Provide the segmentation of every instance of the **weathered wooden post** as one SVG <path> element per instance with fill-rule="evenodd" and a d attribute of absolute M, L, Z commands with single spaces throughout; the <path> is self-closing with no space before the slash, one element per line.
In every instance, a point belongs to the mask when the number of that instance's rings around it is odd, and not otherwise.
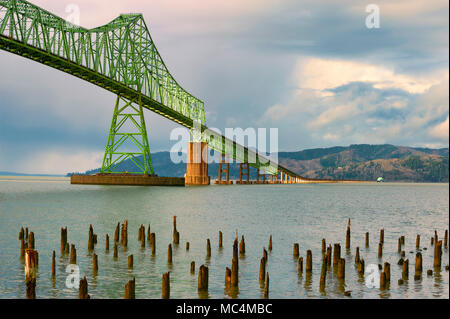
<path fill-rule="evenodd" d="M 416 247 L 417 249 L 420 248 L 420 234 L 417 234 L 416 239 Z"/>
<path fill-rule="evenodd" d="M 324 237 L 322 240 L 322 253 L 323 255 L 326 251 L 326 240 Z"/>
<path fill-rule="evenodd" d="M 441 268 L 441 264 L 442 246 L 442 240 L 438 240 L 440 241 L 435 241 L 434 257 L 434 261 L 433 263 L 434 267 L 439 269 Z"/>
<path fill-rule="evenodd" d="M 306 266 L 305 268 L 306 272 L 312 272 L 312 254 L 311 250 L 307 250 L 306 262 Z"/>
<path fill-rule="evenodd" d="M 234 257 L 232 261 L 231 278 L 231 286 L 234 287 L 238 287 L 238 258 Z"/>
<path fill-rule="evenodd" d="M 345 279 L 345 260 L 344 258 L 340 258 L 338 262 L 337 277 L 339 279 Z"/>
<path fill-rule="evenodd" d="M 156 253 L 156 237 L 155 233 L 151 233 L 150 235 L 151 241 L 152 252 L 152 256 L 154 256 Z"/>
<path fill-rule="evenodd" d="M 125 286 L 124 300 L 125 299 L 135 299 L 135 277 L 133 277 L 133 279 L 129 281 L 128 282 Z"/>
<path fill-rule="evenodd" d="M 65 255 L 66 251 L 67 237 L 67 227 L 63 228 L 62 226 L 61 228 L 61 239 L 60 241 L 61 255 Z"/>
<path fill-rule="evenodd" d="M 223 246 L 223 235 L 221 231 L 219 231 L 219 248 L 222 248 Z"/>
<path fill-rule="evenodd" d="M 93 274 L 94 276 L 97 275 L 98 271 L 98 257 L 94 252 L 93 257 Z"/>
<path fill-rule="evenodd" d="M 116 227 L 114 235 L 114 242 L 118 242 L 119 240 L 119 239 L 120 223 L 121 222 L 119 222 Z"/>
<path fill-rule="evenodd" d="M 351 234 L 350 225 L 350 220 L 349 218 L 348 223 L 346 234 L 346 248 L 347 250 L 350 249 Z"/>
<path fill-rule="evenodd" d="M 241 240 L 239 246 L 239 253 L 242 255 L 246 254 L 245 253 L 245 242 L 244 235 L 242 235 Z"/>
<path fill-rule="evenodd" d="M 90 299 L 90 295 L 88 293 L 88 283 L 86 277 L 84 277 L 84 278 L 80 280 L 79 287 L 79 294 L 78 298 L 81 299 Z"/>
<path fill-rule="evenodd" d="M 356 248 L 355 260 L 355 264 L 358 265 L 360 261 L 360 256 L 359 247 Z"/>
<path fill-rule="evenodd" d="M 145 241 L 146 243 L 145 236 L 145 227 L 146 226 L 142 225 L 141 236 L 140 240 L 141 244 L 141 248 L 145 248 Z"/>
<path fill-rule="evenodd" d="M 28 249 L 33 249 L 34 251 L 35 247 L 35 241 L 34 232 L 32 232 L 30 231 L 28 238 Z"/>
<path fill-rule="evenodd" d="M 324 258 L 322 261 L 321 271 L 320 280 L 320 289 L 322 292 L 325 288 L 326 281 L 327 265 L 327 258 Z"/>
<path fill-rule="evenodd" d="M 360 275 L 364 275 L 365 269 L 365 264 L 364 259 L 360 259 L 360 262 L 358 266 L 358 272 Z"/>
<path fill-rule="evenodd" d="M 191 274 L 195 274 L 195 261 L 192 261 L 190 265 L 190 272 Z"/>
<path fill-rule="evenodd" d="M 260 265 L 259 278 L 260 282 L 264 282 L 265 280 L 266 261 L 265 260 L 263 256 L 260 261 Z"/>
<path fill-rule="evenodd" d="M 228 288 L 230 287 L 231 283 L 231 269 L 227 267 L 226 266 L 225 277 L 225 287 Z"/>
<path fill-rule="evenodd" d="M 106 234 L 105 239 L 105 252 L 108 253 L 109 253 L 109 236 L 110 235 Z"/>
<path fill-rule="evenodd" d="M 445 230 L 444 239 L 444 248 L 448 249 L 446 248 L 448 248 L 448 230 Z"/>
<path fill-rule="evenodd" d="M 298 260 L 298 273 L 300 276 L 303 272 L 303 257 L 300 257 Z"/>
<path fill-rule="evenodd" d="M 172 246 L 170 243 L 168 246 L 168 264 L 172 264 Z"/>
<path fill-rule="evenodd" d="M 384 265 L 384 270 L 386 282 L 389 283 L 391 279 L 390 264 L 391 263 L 385 262 Z"/>
<path fill-rule="evenodd" d="M 37 260 L 37 251 L 36 251 L 32 249 L 26 249 L 24 259 L 25 257 L 25 274 L 26 294 L 26 298 L 29 299 L 34 299 L 36 298 L 36 294 L 35 290 L 36 286 L 36 282 Z"/>
<path fill-rule="evenodd" d="M 409 274 L 409 260 L 407 259 L 403 262 L 402 275 L 402 279 L 404 280 L 408 280 Z"/>
<path fill-rule="evenodd" d="M 400 238 L 402 246 L 403 245 L 404 247 L 405 243 L 405 237 L 403 234 Z"/>
<path fill-rule="evenodd" d="M 128 269 L 133 269 L 133 256 L 132 254 L 128 256 Z"/>
<path fill-rule="evenodd" d="M 74 244 L 71 244 L 70 257 L 70 264 L 76 264 L 76 249 Z"/>
<path fill-rule="evenodd" d="M 378 248 L 378 258 L 381 259 L 383 254 L 383 245 L 380 241 Z"/>
<path fill-rule="evenodd" d="M 380 232 L 380 242 L 383 246 L 384 242 L 384 229 L 381 229 Z"/>
<path fill-rule="evenodd" d="M 335 268 L 339 265 L 338 264 L 341 254 L 340 255 L 341 249 L 339 248 L 341 248 L 339 243 L 335 244 L 334 244 L 333 261 L 333 268 Z"/>
<path fill-rule="evenodd" d="M 270 235 L 268 249 L 270 251 L 272 251 L 272 235 Z"/>
<path fill-rule="evenodd" d="M 55 279 L 56 273 L 56 254 L 54 250 L 52 253 L 52 275 L 51 273 L 52 279 Z"/>
<path fill-rule="evenodd" d="M 88 245 L 88 250 L 91 251 L 94 249 L 94 238 L 93 238 L 94 236 L 92 224 L 91 223 L 89 228 Z"/>
<path fill-rule="evenodd" d="M 28 248 L 26 242 L 25 244 L 25 240 L 23 236 L 21 239 L 20 257 L 23 258 L 24 258 L 25 254 L 25 250 Z"/>
<path fill-rule="evenodd" d="M 327 270 L 330 270 L 331 269 L 332 255 L 332 248 L 331 244 L 330 244 L 327 249 Z"/>
<path fill-rule="evenodd" d="M 169 299 L 170 297 L 170 272 L 166 272 L 168 273 L 164 273 L 162 277 L 162 299 Z"/>
<path fill-rule="evenodd" d="M 118 249 L 117 242 L 114 242 L 113 253 L 113 258 L 116 260 L 118 257 Z"/>
<path fill-rule="evenodd" d="M 365 247 L 368 248 L 369 246 L 369 232 L 366 232 L 365 237 Z"/>
<path fill-rule="evenodd" d="M 298 258 L 299 254 L 299 245 L 298 243 L 294 243 L 293 250 L 293 254 L 294 258 Z"/>
<path fill-rule="evenodd" d="M 187 252 L 190 248 L 190 243 L 188 242 L 186 242 L 186 250 Z"/>
<path fill-rule="evenodd" d="M 380 274 L 380 289 L 383 290 L 386 288 L 386 274 L 383 270 Z"/>
<path fill-rule="evenodd" d="M 211 257 L 211 249 L 210 240 L 208 237 L 206 247 L 206 257 L 209 258 Z"/>
<path fill-rule="evenodd" d="M 416 255 L 415 269 L 415 273 L 417 274 L 421 274 L 423 270 L 422 261 L 422 255 L 419 251 Z"/>
<path fill-rule="evenodd" d="M 402 250 L 402 247 L 401 238 L 398 238 L 398 253 L 400 254 Z"/>
<path fill-rule="evenodd" d="M 207 291 L 208 289 L 208 267 L 204 266 L 206 265 L 201 265 L 199 269 L 198 282 L 198 291 Z"/>

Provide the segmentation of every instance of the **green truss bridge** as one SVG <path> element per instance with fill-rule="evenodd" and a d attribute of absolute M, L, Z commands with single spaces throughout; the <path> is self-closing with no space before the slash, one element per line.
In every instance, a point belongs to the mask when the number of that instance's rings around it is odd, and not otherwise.
<path fill-rule="evenodd" d="M 116 173 L 115 168 L 126 159 L 131 159 L 140 169 L 140 173 L 154 175 L 145 124 L 143 108 L 155 112 L 191 130 L 197 125 L 202 132 L 201 138 L 210 148 L 239 162 L 246 163 L 267 174 L 277 177 L 279 172 L 294 179 L 306 179 L 251 150 L 241 146 L 223 136 L 209 130 L 206 125 L 204 102 L 181 87 L 167 69 L 152 39 L 146 24 L 141 14 L 123 14 L 104 26 L 88 29 L 73 24 L 29 2 L 20 0 L 0 0 L 0 49 L 13 53 L 67 73 L 92 83 L 117 95 L 111 126 L 102 167 L 102 173 Z M 125 144 L 130 142 L 136 146 L 136 152 L 119 151 Z M 133 131 L 123 129 L 132 125 Z M 248 158 L 257 158 L 250 162 Z"/>

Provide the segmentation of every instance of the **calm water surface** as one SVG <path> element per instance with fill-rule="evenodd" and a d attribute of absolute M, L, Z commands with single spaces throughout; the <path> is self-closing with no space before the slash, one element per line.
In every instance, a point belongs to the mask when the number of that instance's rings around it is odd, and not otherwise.
<path fill-rule="evenodd" d="M 416 234 L 421 234 L 424 270 L 432 269 L 433 253 L 430 238 L 436 228 L 441 238 L 449 224 L 449 184 L 378 184 L 213 186 L 184 188 L 100 186 L 71 186 L 65 178 L 28 178 L 0 177 L 0 298 L 25 298 L 24 267 L 20 257 L 20 242 L 17 237 L 21 226 L 27 227 L 35 233 L 36 247 L 39 253 L 39 266 L 36 292 L 38 298 L 77 298 L 79 291 L 65 287 L 68 258 L 60 256 L 60 227 L 68 226 L 68 242 L 76 245 L 78 266 L 89 282 L 89 293 L 92 298 L 123 298 L 124 284 L 136 276 L 136 298 L 161 298 L 161 274 L 171 270 L 171 298 L 199 298 L 197 291 L 197 274 L 190 275 L 190 261 L 196 261 L 196 271 L 201 264 L 209 265 L 209 298 L 263 298 L 263 293 L 258 278 L 260 260 L 264 248 L 268 246 L 269 234 L 273 235 L 273 250 L 269 253 L 267 269 L 270 275 L 270 298 L 345 298 L 342 292 L 350 290 L 353 298 L 449 298 L 449 274 L 444 268 L 448 263 L 448 249 L 443 250 L 443 270 L 429 277 L 424 273 L 422 280 L 414 281 L 415 245 Z M 344 283 L 338 281 L 332 271 L 328 273 L 325 293 L 319 290 L 322 238 L 326 238 L 327 244 L 340 242 L 346 263 L 346 278 Z M 357 245 L 367 265 L 391 262 L 391 288 L 382 292 L 378 289 L 366 287 L 364 279 L 358 276 L 354 264 L 354 255 Z M 232 246 L 236 231 L 245 236 L 246 255 L 239 260 L 239 291 L 229 292 L 224 289 L 225 266 L 231 268 Z M 119 260 L 113 261 L 112 250 L 105 254 L 105 233 L 112 239 L 116 225 L 127 218 L 129 222 L 129 249 L 119 248 Z M 401 277 L 401 268 L 398 264 L 397 238 L 406 235 L 406 256 L 410 261 L 410 280 L 400 287 L 396 281 Z M 294 242 L 300 243 L 300 255 L 306 257 L 306 249 L 311 249 L 313 257 L 313 274 L 297 275 L 297 261 L 291 255 Z M 141 249 L 137 239 L 139 225 L 149 225 L 156 234 L 156 256 L 152 257 L 150 248 Z M 99 270 L 97 277 L 92 274 L 91 255 L 87 251 L 89 223 L 93 225 L 99 240 L 94 253 L 98 254 Z M 172 215 L 177 215 L 177 227 L 180 233 L 180 245 L 174 248 L 172 267 L 167 265 L 167 248 L 172 239 Z M 383 260 L 376 258 L 380 228 L 385 228 L 385 240 Z M 351 251 L 345 251 L 345 236 L 348 217 L 351 218 L 352 244 Z M 56 282 L 51 281 L 51 254 L 54 249 L 57 255 Z M 212 257 L 206 260 L 206 238 L 211 239 Z M 126 257 L 130 254 L 134 254 L 134 269 L 128 270 Z M 224 249 L 218 249 L 218 230 L 223 231 Z M 370 248 L 364 248 L 365 232 L 370 232 Z M 190 241 L 190 251 L 185 250 L 185 241 Z"/>

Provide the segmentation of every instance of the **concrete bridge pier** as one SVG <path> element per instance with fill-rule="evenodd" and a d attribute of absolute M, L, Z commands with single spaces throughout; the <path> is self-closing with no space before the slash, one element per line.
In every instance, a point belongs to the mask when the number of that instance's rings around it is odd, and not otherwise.
<path fill-rule="evenodd" d="M 210 185 L 210 178 L 208 175 L 208 169 L 207 156 L 208 150 L 206 142 L 188 142 L 187 157 L 187 163 L 185 181 L 185 185 L 189 186 L 192 185 Z"/>
<path fill-rule="evenodd" d="M 233 184 L 233 181 L 230 181 L 229 176 L 229 163 L 225 155 L 226 154 L 221 154 L 220 156 L 218 168 L 218 180 L 215 181 L 215 184 L 229 185 Z M 225 180 L 222 180 L 222 175 L 225 174 Z"/>

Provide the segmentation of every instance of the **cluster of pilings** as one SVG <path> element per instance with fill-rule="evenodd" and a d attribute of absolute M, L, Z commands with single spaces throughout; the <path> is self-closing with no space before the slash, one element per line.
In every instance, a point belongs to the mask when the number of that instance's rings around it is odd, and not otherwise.
<path fill-rule="evenodd" d="M 346 261 L 341 254 L 341 243 L 328 243 L 324 237 L 321 243 L 321 253 L 322 259 L 320 273 L 320 290 L 323 294 L 326 290 L 327 278 L 331 270 L 341 285 L 346 280 Z M 38 253 L 35 247 L 35 234 L 22 227 L 19 232 L 20 248 L 20 256 L 25 265 L 26 297 L 32 299 L 36 298 L 36 276 L 38 269 Z M 245 257 L 246 251 L 245 238 L 242 234 L 240 241 L 236 230 L 236 236 L 233 242 L 231 268 L 226 266 L 224 284 L 226 293 L 232 297 L 237 297 L 239 290 L 239 258 Z M 379 284 L 380 291 L 390 289 L 391 277 L 391 263 L 385 260 L 382 266 L 385 230 L 381 228 L 378 245 L 377 256 L 380 262 L 378 266 L 380 275 Z M 293 243 L 293 257 L 297 264 L 299 277 L 306 273 L 307 278 L 311 278 L 313 271 L 313 253 L 311 249 L 306 249 L 306 256 L 300 256 L 300 243 Z M 448 230 L 445 230 L 444 239 L 440 240 L 436 230 L 430 240 L 430 244 L 434 247 L 433 269 L 427 269 L 427 276 L 433 275 L 433 271 L 440 271 L 442 266 L 442 250 L 448 248 Z M 409 280 L 409 259 L 405 259 L 405 236 L 400 236 L 398 240 L 398 247 L 397 252 L 400 257 L 397 264 L 401 269 L 401 277 L 397 278 L 399 287 Z M 269 274 L 266 269 L 268 261 L 268 252 L 264 246 L 259 265 L 259 277 L 260 287 L 265 298 L 269 298 Z M 114 234 L 114 250 L 113 255 L 115 262 L 118 258 L 118 244 L 126 248 L 128 244 L 128 219 L 122 223 L 118 222 Z M 61 256 L 70 255 L 70 264 L 77 264 L 77 252 L 74 244 L 69 245 L 67 227 L 61 228 L 60 245 Z M 140 225 L 138 232 L 138 242 L 141 248 L 145 248 L 147 242 L 152 251 L 152 256 L 156 255 L 156 235 L 151 232 L 149 223 L 147 230 L 144 225 Z M 99 269 L 98 257 L 95 253 L 97 242 L 97 237 L 91 224 L 88 231 L 88 250 L 92 256 L 92 264 L 93 276 L 97 276 Z M 205 265 L 201 265 L 198 269 L 198 293 L 200 297 L 207 297 L 209 287 L 209 268 Z M 420 280 L 424 269 L 420 245 L 420 234 L 416 238 L 416 251 L 414 280 Z M 173 215 L 173 243 L 168 244 L 167 262 L 169 267 L 173 263 L 172 244 L 178 246 L 180 242 L 180 234 L 177 228 L 177 218 Z M 365 272 L 365 262 L 359 247 L 356 247 L 354 264 L 356 272 L 359 278 L 363 277 Z M 170 270 L 162 275 L 162 281 L 161 298 L 166 299 L 170 298 Z M 124 284 L 124 299 L 135 299 L 136 278 Z M 79 283 L 79 299 L 89 299 L 87 278 L 83 277 Z M 351 250 L 351 223 L 349 218 L 345 236 L 345 248 L 348 254 Z M 52 250 L 52 263 L 51 278 L 54 283 L 56 275 L 56 251 Z M 211 242 L 209 237 L 206 241 L 206 260 L 211 259 Z M 105 234 L 105 252 L 109 253 L 110 246 L 109 234 Z M 132 254 L 127 256 L 129 270 L 134 268 L 134 259 Z M 223 250 L 223 234 L 219 230 L 218 243 L 218 248 Z M 191 261 L 189 269 L 191 274 L 195 275 L 195 262 Z M 272 235 L 269 235 L 268 251 L 273 250 Z M 368 231 L 365 235 L 365 248 L 370 246 Z M 350 296 L 352 292 L 343 290 L 343 295 Z M 186 252 L 190 247 L 190 243 L 186 241 Z M 448 272 L 448 264 L 444 267 Z"/>

